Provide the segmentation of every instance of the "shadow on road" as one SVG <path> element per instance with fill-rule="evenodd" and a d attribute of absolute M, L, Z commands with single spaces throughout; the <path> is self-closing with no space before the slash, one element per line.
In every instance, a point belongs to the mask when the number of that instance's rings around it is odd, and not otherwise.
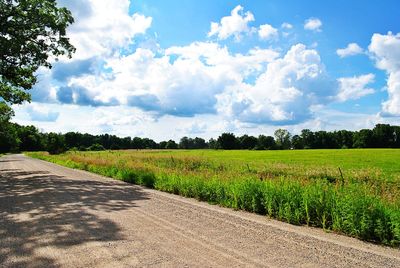
<path fill-rule="evenodd" d="M 0 159 L 0 163 L 4 163 L 17 162 L 21 161 L 22 160 L 12 159 Z"/>
<path fill-rule="evenodd" d="M 13 266 L 24 267 L 39 267 L 58 266 L 52 258 L 37 257 L 37 250 L 44 250 L 49 247 L 65 248 L 93 241 L 116 241 L 124 239 L 118 226 L 113 221 L 103 218 L 99 218 L 93 210 L 99 210 L 103 212 L 120 211 L 135 206 L 136 200 L 147 199 L 145 193 L 131 185 L 116 184 L 91 180 L 73 179 L 57 176 L 41 171 L 28 172 L 14 169 L 1 169 L 0 174 L 0 265 L 12 262 Z"/>

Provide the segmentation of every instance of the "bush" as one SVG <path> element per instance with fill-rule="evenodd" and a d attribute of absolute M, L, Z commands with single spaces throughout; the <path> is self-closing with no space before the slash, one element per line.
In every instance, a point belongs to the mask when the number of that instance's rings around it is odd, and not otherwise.
<path fill-rule="evenodd" d="M 87 150 L 88 151 L 102 151 L 106 149 L 100 144 L 96 143 L 97 144 L 94 144 L 88 147 Z"/>

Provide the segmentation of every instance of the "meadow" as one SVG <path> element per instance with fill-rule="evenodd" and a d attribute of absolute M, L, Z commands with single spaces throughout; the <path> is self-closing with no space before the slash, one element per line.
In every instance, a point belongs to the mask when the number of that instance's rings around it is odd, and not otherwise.
<path fill-rule="evenodd" d="M 27 155 L 73 168 L 81 169 L 125 181 L 227 207 L 249 211 L 294 224 L 312 226 L 373 242 L 398 247 L 400 243 L 400 150 L 392 149 L 347 149 L 343 150 L 289 150 L 281 151 L 165 150 L 139 150 L 88 152 L 69 152 L 58 155 L 51 155 L 41 152 L 27 154 Z"/>

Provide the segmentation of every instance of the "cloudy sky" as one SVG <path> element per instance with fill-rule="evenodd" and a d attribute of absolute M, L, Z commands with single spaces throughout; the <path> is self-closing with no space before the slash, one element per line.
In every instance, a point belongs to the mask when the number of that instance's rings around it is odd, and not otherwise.
<path fill-rule="evenodd" d="M 15 121 L 21 124 L 32 124 L 44 131 L 68 132 L 77 131 L 95 134 L 108 133 L 124 136 L 150 137 L 156 140 L 177 139 L 183 136 L 215 137 L 226 131 L 242 134 L 272 134 L 276 128 L 285 128 L 295 134 L 305 127 L 313 130 L 356 129 L 373 127 L 377 123 L 400 124 L 400 8 L 397 0 L 307 1 L 254 0 L 250 1 L 180 0 L 58 0 L 59 6 L 67 6 L 72 12 L 76 22 L 68 30 L 71 42 L 77 49 L 72 59 L 58 59 L 51 70 L 41 69 L 37 74 L 39 82 L 31 91 L 32 103 L 14 107 L 16 111 Z"/>

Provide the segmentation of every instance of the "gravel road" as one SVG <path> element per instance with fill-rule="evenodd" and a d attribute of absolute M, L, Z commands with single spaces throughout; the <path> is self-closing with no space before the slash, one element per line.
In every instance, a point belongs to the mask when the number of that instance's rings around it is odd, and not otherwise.
<path fill-rule="evenodd" d="M 165 267 L 400 267 L 400 250 L 375 245 L 339 235 L 326 233 L 318 229 L 294 226 L 249 213 L 224 208 L 124 183 L 81 171 L 74 170 L 20 155 L 9 155 L 0 158 L 0 267 L 11 267 Z"/>

